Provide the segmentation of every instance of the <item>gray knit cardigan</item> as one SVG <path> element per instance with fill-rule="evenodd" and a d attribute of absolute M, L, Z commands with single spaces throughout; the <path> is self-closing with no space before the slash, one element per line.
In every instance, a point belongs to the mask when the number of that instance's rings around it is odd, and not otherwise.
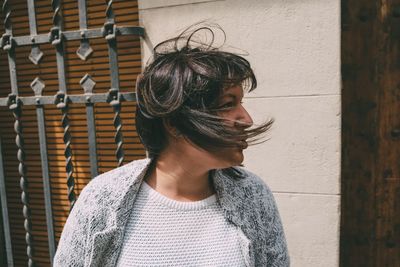
<path fill-rule="evenodd" d="M 135 198 L 152 159 L 147 158 L 133 161 L 125 165 L 99 175 L 85 186 L 74 206 L 64 226 L 53 262 L 53 266 L 58 267 L 96 266 L 103 267 L 115 266 L 121 249 L 124 236 L 124 228 L 131 212 Z M 268 186 L 256 175 L 242 168 L 233 167 L 243 174 L 241 179 L 233 179 L 220 170 L 215 170 L 212 177 L 218 200 L 223 210 L 225 218 L 240 229 L 242 234 L 240 242 L 247 267 L 271 266 L 276 267 L 284 267 L 289 266 L 289 257 L 284 232 L 274 198 Z"/>

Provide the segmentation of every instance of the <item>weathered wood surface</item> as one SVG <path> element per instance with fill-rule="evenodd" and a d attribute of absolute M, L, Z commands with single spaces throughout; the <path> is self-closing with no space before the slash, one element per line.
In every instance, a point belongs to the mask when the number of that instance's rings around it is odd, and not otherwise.
<path fill-rule="evenodd" d="M 342 96 L 342 168 L 341 237 L 340 262 L 342 266 L 387 266 L 393 267 L 400 266 L 400 1 L 389 0 L 375 1 L 342 0 L 342 77 L 343 81 Z"/>

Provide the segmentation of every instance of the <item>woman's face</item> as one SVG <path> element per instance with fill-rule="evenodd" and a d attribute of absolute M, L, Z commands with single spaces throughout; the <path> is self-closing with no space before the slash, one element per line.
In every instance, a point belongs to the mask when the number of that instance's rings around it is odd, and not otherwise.
<path fill-rule="evenodd" d="M 218 114 L 222 117 L 226 118 L 229 126 L 238 128 L 239 129 L 244 129 L 253 125 L 253 121 L 247 110 L 242 106 L 243 92 L 242 86 L 239 85 L 225 89 L 224 93 L 220 99 L 219 107 L 227 108 L 227 110 L 222 111 Z M 217 158 L 225 159 L 226 165 L 225 167 L 235 166 L 241 164 L 244 158 L 243 154 L 243 150 L 247 148 L 247 144 L 245 140 L 243 140 L 243 144 L 241 147 L 233 148 L 225 148 L 220 150 L 217 154 Z M 240 124 L 234 121 L 240 121 Z"/>
<path fill-rule="evenodd" d="M 186 156 L 188 160 L 191 159 L 198 164 L 205 165 L 208 169 L 227 168 L 232 166 L 236 166 L 242 163 L 244 159 L 243 150 L 247 148 L 247 144 L 244 140 L 241 147 L 222 148 L 217 152 L 212 152 L 206 151 L 198 147 L 191 143 L 187 142 L 183 137 L 174 141 L 173 147 L 176 152 Z M 218 113 L 219 116 L 226 118 L 229 126 L 238 128 L 239 129 L 244 129 L 249 127 L 254 123 L 250 115 L 242 105 L 243 91 L 242 87 L 239 85 L 225 89 L 223 94 L 219 102 L 219 108 L 225 108 L 225 110 Z M 240 123 L 236 123 L 235 120 L 240 121 Z"/>

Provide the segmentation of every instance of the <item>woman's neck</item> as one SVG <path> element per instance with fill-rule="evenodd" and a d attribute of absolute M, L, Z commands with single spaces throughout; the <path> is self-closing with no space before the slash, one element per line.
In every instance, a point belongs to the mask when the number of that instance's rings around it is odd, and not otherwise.
<path fill-rule="evenodd" d="M 193 162 L 187 158 L 179 157 L 171 152 L 170 154 L 163 154 L 154 159 L 153 163 L 145 177 L 145 181 L 154 189 L 165 196 L 178 201 L 196 201 L 204 199 L 215 193 L 212 181 L 209 175 L 210 171 L 200 164 Z"/>

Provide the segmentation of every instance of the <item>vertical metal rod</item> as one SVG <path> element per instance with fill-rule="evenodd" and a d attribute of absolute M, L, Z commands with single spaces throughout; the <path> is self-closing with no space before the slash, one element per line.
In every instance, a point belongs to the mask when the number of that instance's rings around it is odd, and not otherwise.
<path fill-rule="evenodd" d="M 113 124 L 116 130 L 116 132 L 114 136 L 115 142 L 117 144 L 116 153 L 115 153 L 118 163 L 117 167 L 118 166 L 122 166 L 124 159 L 123 141 L 122 126 L 122 121 L 120 116 L 121 110 L 121 104 L 120 97 L 119 95 L 119 100 L 117 100 L 115 104 L 110 104 L 113 106 L 114 112 Z"/>
<path fill-rule="evenodd" d="M 118 162 L 118 166 L 122 166 L 124 159 L 123 141 L 122 126 L 122 121 L 120 117 L 121 109 L 119 77 L 118 58 L 117 50 L 116 33 L 115 16 L 112 8 L 113 0 L 106 0 L 107 7 L 106 10 L 106 21 L 103 28 L 103 33 L 108 43 L 109 62 L 110 68 L 111 85 L 109 101 L 112 106 L 114 110 L 114 118 L 113 123 L 116 130 L 115 138 L 115 142 L 117 145 L 116 153 L 115 154 Z"/>
<path fill-rule="evenodd" d="M 86 35 L 85 31 L 87 30 L 87 19 L 86 4 L 86 0 L 78 0 L 79 14 L 79 25 L 81 32 L 81 36 L 82 38 L 80 42 L 80 46 L 77 50 L 76 53 L 79 57 L 80 59 L 85 61 L 88 57 L 92 54 L 93 50 L 90 46 L 89 39 L 87 39 L 85 35 Z"/>
<path fill-rule="evenodd" d="M 92 103 L 87 103 L 86 106 L 86 110 L 88 126 L 88 135 L 89 147 L 90 163 L 91 179 L 95 178 L 98 174 L 98 168 L 97 153 L 96 132 L 95 122 L 94 107 Z"/>
<path fill-rule="evenodd" d="M 98 175 L 97 147 L 96 136 L 96 132 L 94 110 L 94 104 L 87 100 L 86 106 L 86 110 L 88 127 L 87 126 L 88 134 L 89 153 L 90 159 L 90 165 L 91 177 L 92 179 Z M 81 32 L 82 39 L 81 40 L 80 46 L 77 51 L 77 55 L 83 60 L 85 60 L 92 54 L 93 50 L 90 46 L 88 38 L 87 40 L 83 34 L 87 27 L 87 17 L 86 0 L 78 0 L 79 14 L 79 24 Z M 85 75 L 85 76 L 80 83 L 85 91 L 86 96 L 89 100 L 95 83 L 91 79 L 89 75 Z M 89 84 L 87 87 L 85 84 L 86 78 L 88 78 Z"/>
<path fill-rule="evenodd" d="M 35 13 L 35 9 L 34 0 L 27 0 L 28 11 L 29 21 L 29 25 L 31 38 L 37 35 L 36 17 Z M 43 56 L 43 54 L 40 50 L 39 46 L 35 44 L 33 44 L 29 58 L 36 66 L 40 61 Z"/>
<path fill-rule="evenodd" d="M 45 205 L 48 240 L 50 260 L 51 264 L 53 263 L 53 258 L 55 254 L 55 238 L 54 233 L 53 218 L 51 198 L 51 190 L 49 170 L 48 162 L 47 149 L 46 132 L 44 118 L 45 115 L 43 105 L 37 105 L 36 108 L 38 125 L 39 141 L 40 147 L 41 161 L 43 180 L 43 185 Z M 29 19 L 30 34 L 33 36 L 37 34 L 35 10 L 34 0 L 27 0 Z M 30 58 L 34 64 L 38 64 L 43 54 L 40 51 L 38 45 L 33 45 L 31 53 Z M 44 85 L 37 77 L 31 85 L 31 86 L 37 96 L 41 96 L 41 92 L 44 87 Z"/>
<path fill-rule="evenodd" d="M 87 19 L 86 4 L 86 0 L 78 0 L 79 16 L 79 22 L 80 28 L 81 30 L 86 29 L 87 29 Z"/>
<path fill-rule="evenodd" d="M 8 53 L 8 57 L 9 67 L 10 77 L 16 77 L 16 65 L 14 55 L 13 56 L 11 52 Z M 11 78 L 10 80 L 11 84 L 11 90 L 12 94 L 17 95 L 18 95 L 17 79 L 15 78 L 16 79 Z"/>
<path fill-rule="evenodd" d="M 38 127 L 40 148 L 43 179 L 43 186 L 45 198 L 45 203 L 46 219 L 48 236 L 49 252 L 50 257 L 51 265 L 53 264 L 53 258 L 55 254 L 56 247 L 55 246 L 55 240 L 53 223 L 53 219 L 51 199 L 51 191 L 50 178 L 48 164 L 46 133 L 44 115 L 44 109 L 42 105 L 38 105 L 36 109 L 37 113 Z"/>
<path fill-rule="evenodd" d="M 17 83 L 16 74 L 16 66 L 14 56 L 14 47 L 12 37 L 12 25 L 10 17 L 11 15 L 11 10 L 9 2 L 12 0 L 4 0 L 2 7 L 2 11 L 4 16 L 4 22 L 5 32 L 2 36 L 2 42 L 1 42 L 4 50 L 8 52 L 8 57 L 10 77 L 11 86 L 12 94 L 18 95 Z"/>
<path fill-rule="evenodd" d="M 12 250 L 11 234 L 10 227 L 8 212 L 8 208 L 6 192 L 6 184 L 5 180 L 3 163 L 2 152 L 2 141 L 0 136 L 0 193 L 2 210 L 3 224 L 6 251 L 8 267 L 13 267 L 14 265 Z"/>
<path fill-rule="evenodd" d="M 16 69 L 14 43 L 12 37 L 12 26 L 10 18 L 11 14 L 11 9 L 9 4 L 9 0 L 4 0 L 2 10 L 4 17 L 4 22 L 6 33 L 2 35 L 1 43 L 4 50 L 8 51 L 8 56 L 11 85 L 11 93 L 8 97 L 8 104 L 9 108 L 13 113 L 15 119 L 14 128 L 16 135 L 16 144 L 18 148 L 17 156 L 19 163 L 18 169 L 20 176 L 21 200 L 23 204 L 24 228 L 26 232 L 25 238 L 27 246 L 28 266 L 31 267 L 35 266 L 33 259 L 34 253 L 33 246 L 30 208 L 28 190 L 28 181 L 26 177 L 26 167 L 24 162 L 25 158 L 24 144 L 22 131 L 21 118 L 21 114 L 22 110 L 21 106 L 21 102 L 18 98 L 18 93 Z"/>
<path fill-rule="evenodd" d="M 17 156 L 19 163 L 18 169 L 20 176 L 20 187 L 22 191 L 21 196 L 21 200 L 23 204 L 24 228 L 26 232 L 25 238 L 27 245 L 28 266 L 31 267 L 35 266 L 35 263 L 33 259 L 34 255 L 33 241 L 31 231 L 32 233 L 31 213 L 29 197 L 28 188 L 29 183 L 26 177 L 25 155 L 21 119 L 22 107 L 21 102 L 16 95 L 10 94 L 8 102 L 10 111 L 11 109 L 15 119 L 14 128 L 16 135 L 16 144 L 18 148 Z"/>
<path fill-rule="evenodd" d="M 28 11 L 29 21 L 29 25 L 31 37 L 32 36 L 38 35 L 37 34 L 36 20 L 35 11 L 34 0 L 27 0 Z"/>
<path fill-rule="evenodd" d="M 59 91 L 66 94 L 66 88 L 65 71 L 64 50 L 64 46 L 62 32 L 62 23 L 61 8 L 61 4 L 60 0 L 52 0 L 51 2 L 52 8 L 54 12 L 52 20 L 53 20 L 53 26 L 50 31 L 50 38 L 52 43 L 56 48 L 56 53 L 57 69 L 59 84 Z"/>
<path fill-rule="evenodd" d="M 96 134 L 95 118 L 94 111 L 94 104 L 91 100 L 91 96 L 93 95 L 93 89 L 96 83 L 92 79 L 90 75 L 86 74 L 80 81 L 80 83 L 85 92 L 86 104 L 87 123 L 88 139 L 89 147 L 90 165 L 91 177 L 92 179 L 98 175 L 97 149 Z"/>
<path fill-rule="evenodd" d="M 67 88 L 65 74 L 64 41 L 63 43 L 62 28 L 61 3 L 59 0 L 52 0 L 51 2 L 54 13 L 53 18 L 53 26 L 50 32 L 52 43 L 56 48 L 56 53 L 57 69 L 59 85 L 59 90 L 55 97 L 55 102 L 57 106 L 62 112 L 62 126 L 64 130 L 63 139 L 65 147 L 64 153 L 66 160 L 67 185 L 68 189 L 68 198 L 70 202 L 70 210 L 72 209 L 76 199 L 74 191 L 74 186 L 75 184 L 73 176 L 72 151 L 71 146 L 71 137 L 69 129 L 70 127 L 68 116 L 68 103 L 69 99 L 67 93 Z"/>
<path fill-rule="evenodd" d="M 61 120 L 63 129 L 63 141 L 65 146 L 64 150 L 64 154 L 66 161 L 67 185 L 68 195 L 68 199 L 70 203 L 70 209 L 71 211 L 76 201 L 76 196 L 74 190 L 75 183 L 73 175 L 72 151 L 71 144 L 70 124 L 68 116 L 68 104 L 69 100 L 68 96 L 61 92 L 58 92 L 56 96 L 56 102 L 57 108 L 61 109 L 63 115 Z"/>
<path fill-rule="evenodd" d="M 64 107 L 66 108 L 62 108 L 62 114 L 63 112 L 62 121 L 62 126 L 64 130 L 63 136 L 63 140 L 65 145 L 64 155 L 66 159 L 66 164 L 67 182 L 68 194 L 68 198 L 70 202 L 70 209 L 71 211 L 76 201 L 76 196 L 74 190 L 75 183 L 73 175 L 72 151 L 71 144 L 71 140 L 70 129 L 69 131 L 70 125 L 68 115 L 68 106 Z"/>

